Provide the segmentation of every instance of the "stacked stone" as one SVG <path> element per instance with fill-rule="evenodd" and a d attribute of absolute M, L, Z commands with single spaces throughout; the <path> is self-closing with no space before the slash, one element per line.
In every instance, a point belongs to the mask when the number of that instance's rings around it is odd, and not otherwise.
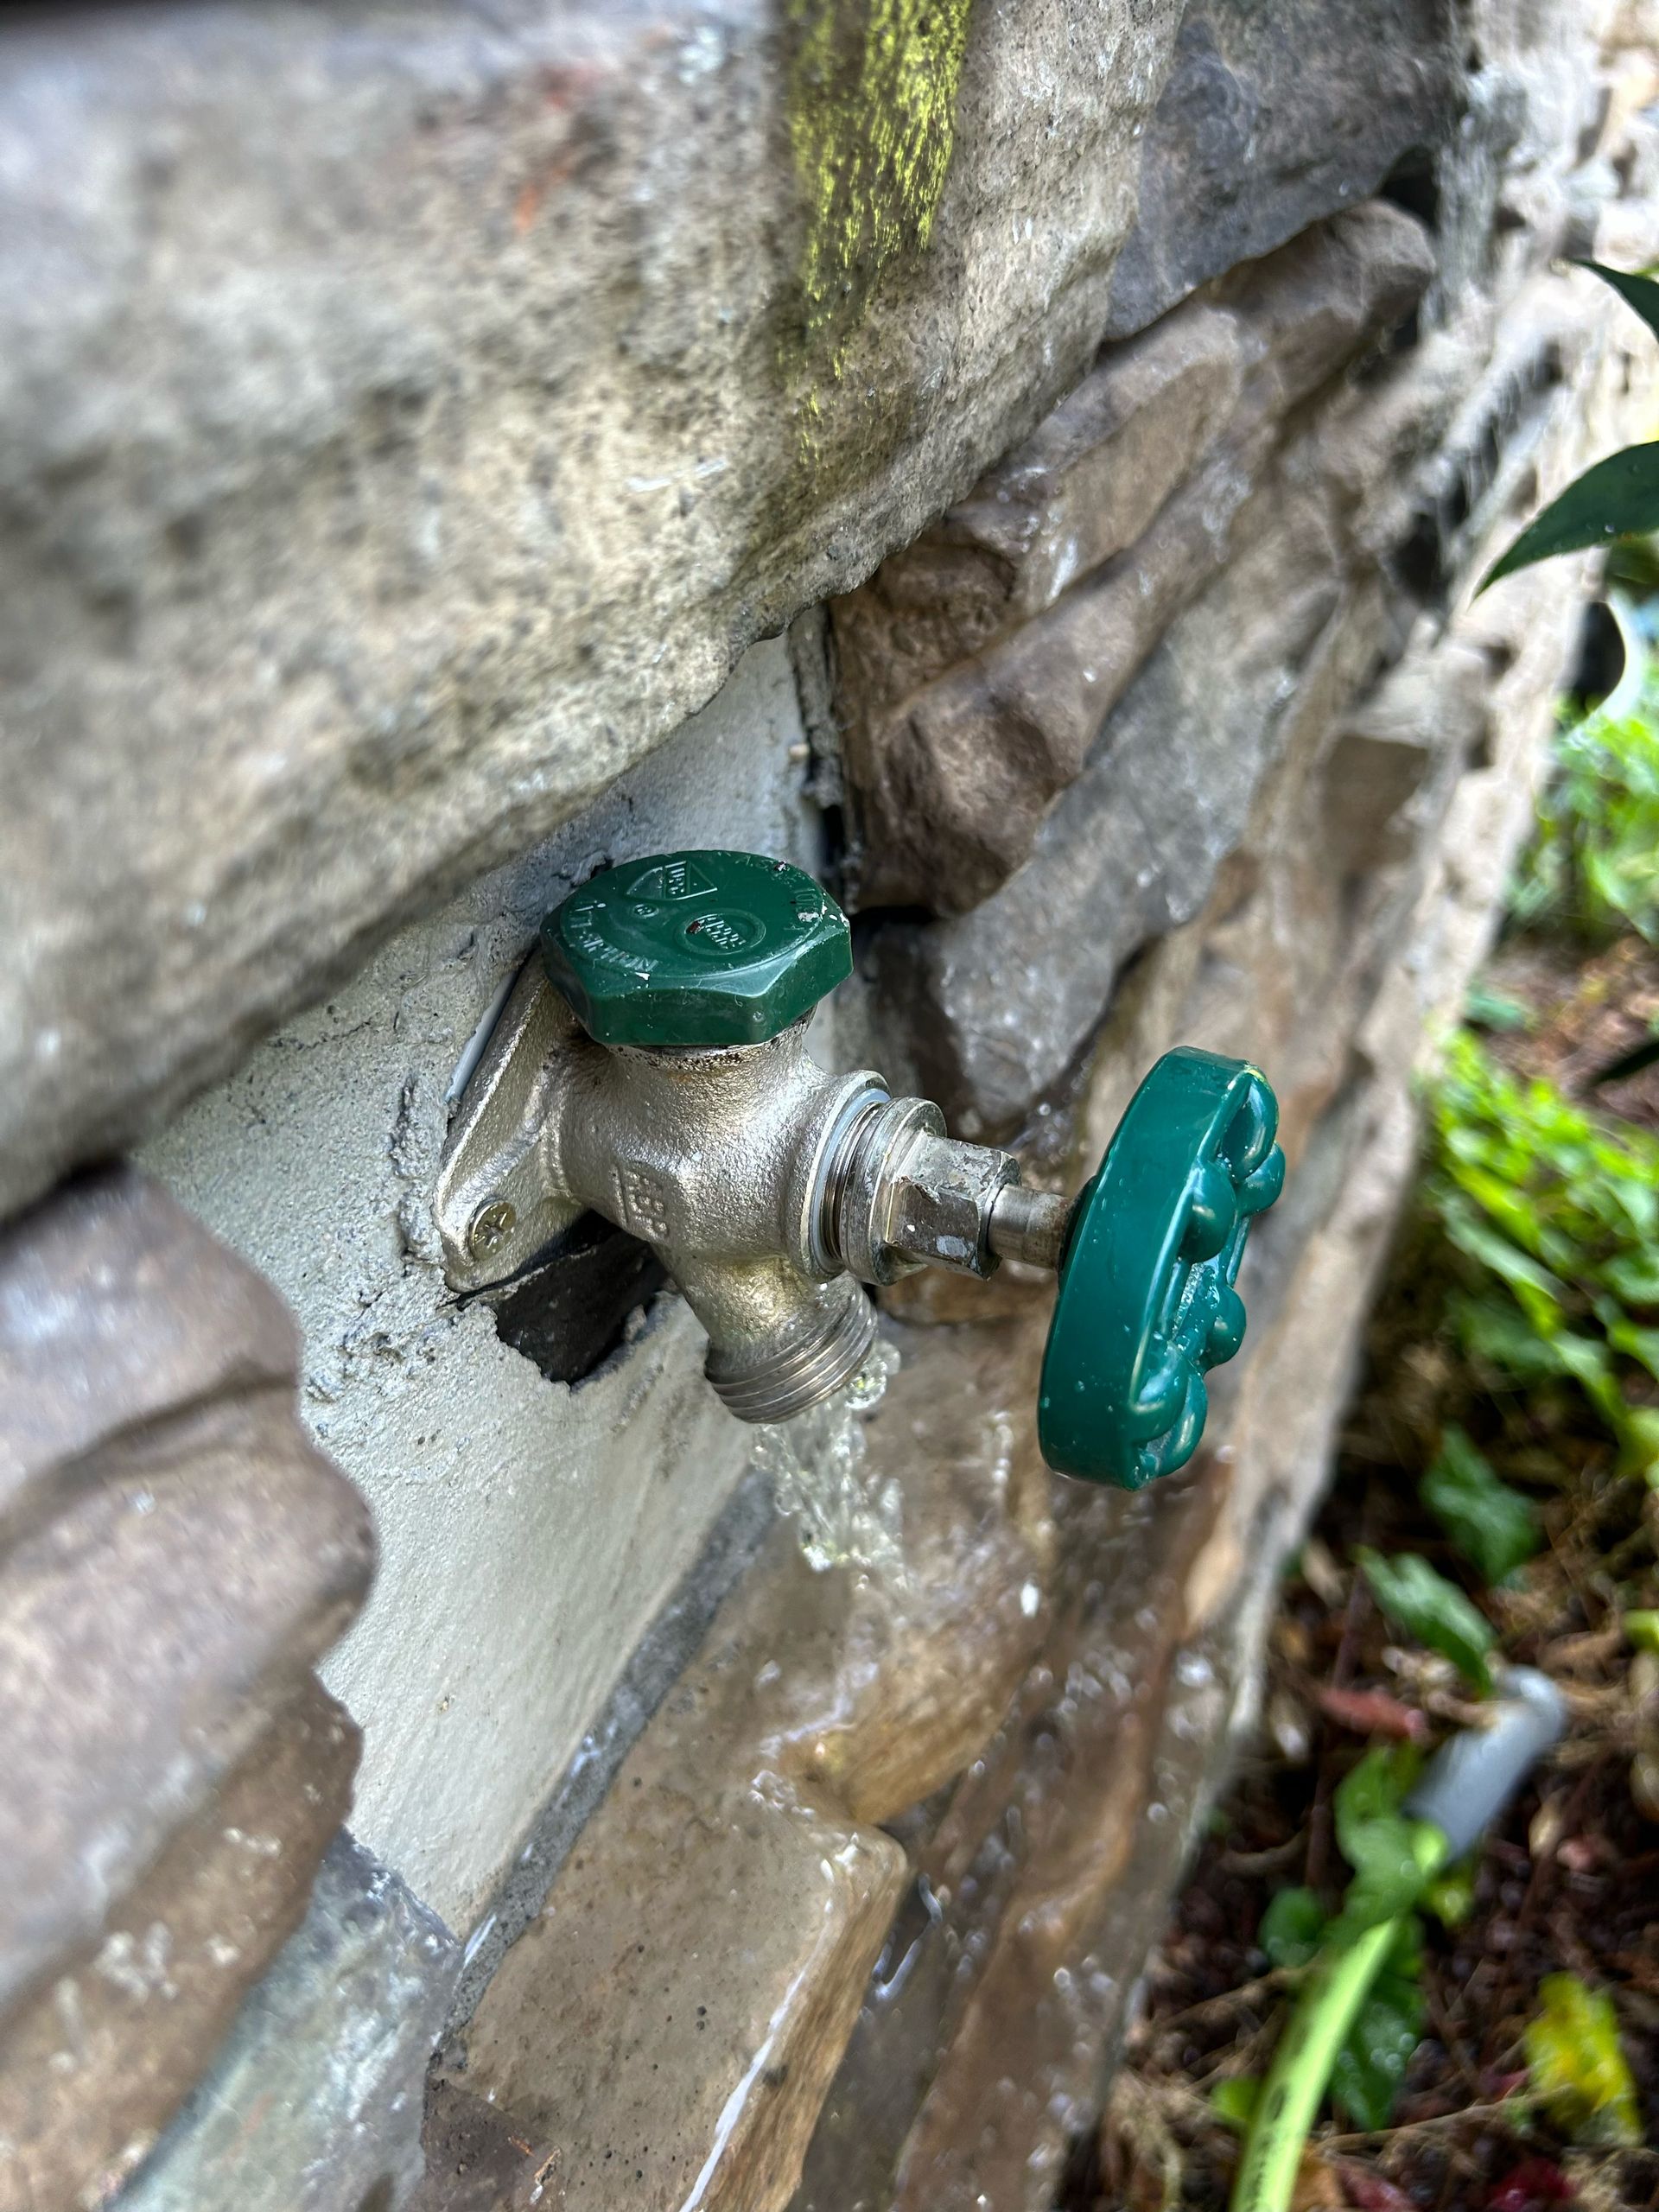
<path fill-rule="evenodd" d="M 1341 636 L 1352 666 L 1318 763 L 1330 804 L 1318 834 L 1356 879 L 1398 864 L 1420 841 L 1424 810 L 1478 753 L 1491 663 L 1441 632 L 1479 539 L 1527 475 L 1540 430 L 1592 372 L 1605 321 L 1548 269 L 1558 253 L 1585 250 L 1601 156 L 1573 141 L 1523 172 L 1528 219 L 1503 196 L 1502 157 L 1531 112 L 1516 77 L 1476 86 L 1491 109 L 1482 166 L 1464 143 L 1441 190 L 1402 156 L 1400 196 L 1436 204 L 1433 229 L 1400 205 L 1376 200 L 1316 223 L 1277 251 L 1220 276 L 1140 335 L 1114 344 L 1038 431 L 858 592 L 831 602 L 833 665 L 852 836 L 847 894 L 878 918 L 867 940 L 880 1046 L 974 1135 L 1011 1136 L 1078 1062 L 1130 957 L 1201 913 L 1280 754 L 1288 701 L 1304 670 Z M 1625 161 L 1653 164 L 1644 125 Z"/>
<path fill-rule="evenodd" d="M 91 1175 L 7 1229 L 0 1249 L 0 2204 L 34 2211 L 102 2202 L 148 2152 L 221 2043 L 243 1999 L 304 1916 L 316 1871 L 349 1806 L 359 1732 L 310 1670 L 361 1605 L 373 1565 L 372 1539 L 362 1501 L 306 1437 L 295 1408 L 299 1343 L 291 1319 L 269 1287 L 146 1179 L 120 1170 Z"/>

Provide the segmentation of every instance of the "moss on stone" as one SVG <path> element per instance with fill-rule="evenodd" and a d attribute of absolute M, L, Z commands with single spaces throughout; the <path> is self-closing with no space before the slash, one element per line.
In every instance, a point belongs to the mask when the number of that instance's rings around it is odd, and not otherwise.
<path fill-rule="evenodd" d="M 796 41 L 787 84 L 790 129 L 796 171 L 806 204 L 808 226 L 801 259 L 802 353 L 837 376 L 881 271 L 900 253 L 926 249 L 950 162 L 971 0 L 787 0 Z"/>

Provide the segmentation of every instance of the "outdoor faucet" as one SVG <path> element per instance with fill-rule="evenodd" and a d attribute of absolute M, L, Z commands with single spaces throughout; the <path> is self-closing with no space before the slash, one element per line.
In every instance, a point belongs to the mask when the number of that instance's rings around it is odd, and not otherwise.
<path fill-rule="evenodd" d="M 746 852 L 685 851 L 629 861 L 598 874 L 553 910 L 461 1097 L 440 1171 L 435 1209 L 451 1287 L 473 1293 L 519 1273 L 590 1208 L 652 1246 L 709 1334 L 708 1378 L 733 1414 L 753 1422 L 785 1421 L 849 1383 L 871 1353 L 877 1314 L 864 1289 L 931 1264 L 985 1278 L 1006 1258 L 1055 1269 L 1060 1283 L 1039 1389 L 1038 1428 L 1045 1459 L 1058 1471 L 1134 1488 L 1185 1463 L 1206 1418 L 1205 1371 L 1238 1350 L 1246 1317 L 1234 1283 L 1251 1220 L 1278 1197 L 1285 1172 L 1272 1090 L 1249 1064 L 1184 1047 L 1163 1056 L 1141 1085 L 1092 1179 L 1075 1201 L 1025 1185 L 1011 1154 L 951 1139 L 931 1101 L 894 1097 L 874 1071 L 827 1075 L 806 1052 L 806 1024 L 821 999 L 851 972 L 850 931 L 840 908 L 810 877 L 787 863 Z"/>

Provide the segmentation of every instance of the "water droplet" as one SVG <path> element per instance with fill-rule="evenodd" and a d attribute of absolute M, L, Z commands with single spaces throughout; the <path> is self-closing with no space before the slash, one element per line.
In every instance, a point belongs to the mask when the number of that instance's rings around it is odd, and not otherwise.
<path fill-rule="evenodd" d="M 802 1554 L 816 1572 L 849 1565 L 880 1573 L 901 1586 L 906 1579 L 902 1543 L 902 1490 L 895 1479 L 873 1481 L 863 1473 L 868 1446 L 861 1419 L 879 1403 L 900 1363 L 896 1349 L 878 1339 L 864 1367 L 842 1390 L 786 1422 L 756 1426 L 753 1463 L 772 1475 L 777 1509 L 798 1521 Z"/>

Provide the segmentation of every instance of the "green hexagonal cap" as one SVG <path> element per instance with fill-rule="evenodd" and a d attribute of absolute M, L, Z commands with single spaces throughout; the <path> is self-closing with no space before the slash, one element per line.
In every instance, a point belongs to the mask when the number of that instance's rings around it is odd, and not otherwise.
<path fill-rule="evenodd" d="M 788 863 L 745 851 L 694 850 L 656 855 L 615 866 L 595 875 L 545 917 L 540 935 L 545 972 L 599 1043 L 671 1048 L 721 1047 L 760 1043 L 774 1037 L 810 1010 L 852 970 L 849 930 L 840 907 L 810 876 Z"/>
<path fill-rule="evenodd" d="M 1277 1103 L 1263 1075 L 1247 1064 L 1184 1046 L 1162 1057 L 1138 1089 L 1072 1218 L 1039 1386 L 1039 1437 L 1046 1460 L 1058 1471 L 1133 1490 L 1184 1465 L 1198 1446 L 1208 1410 L 1204 1374 L 1236 1353 L 1245 1332 L 1245 1309 L 1234 1285 L 1251 1221 L 1281 1194 L 1285 1156 L 1276 1145 Z"/>

